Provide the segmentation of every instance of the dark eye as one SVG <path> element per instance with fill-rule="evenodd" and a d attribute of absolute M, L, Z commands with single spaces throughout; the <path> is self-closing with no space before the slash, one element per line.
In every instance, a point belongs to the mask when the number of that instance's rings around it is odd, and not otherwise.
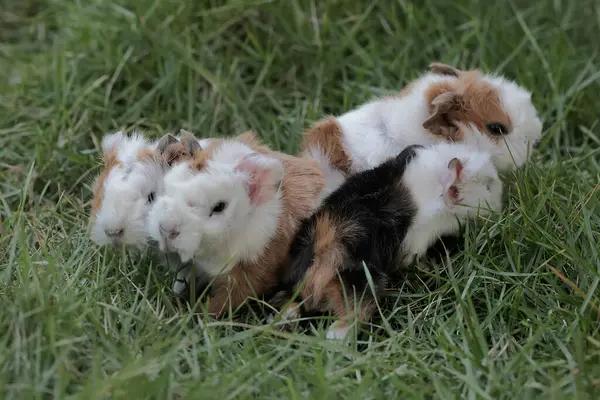
<path fill-rule="evenodd" d="M 220 213 L 224 211 L 228 203 L 221 201 L 217 203 L 216 203 L 212 209 L 210 215 L 216 214 Z"/>
<path fill-rule="evenodd" d="M 506 126 L 501 123 L 490 123 L 486 125 L 486 127 L 489 133 L 496 136 L 504 135 L 509 132 L 508 131 L 506 127 Z"/>
<path fill-rule="evenodd" d="M 155 197 L 155 192 L 152 192 L 148 195 L 147 200 L 148 203 L 152 203 L 154 201 Z"/>

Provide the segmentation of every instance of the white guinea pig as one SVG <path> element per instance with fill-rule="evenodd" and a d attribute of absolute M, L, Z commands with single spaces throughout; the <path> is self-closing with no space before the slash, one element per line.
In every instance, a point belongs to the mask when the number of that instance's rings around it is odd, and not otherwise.
<path fill-rule="evenodd" d="M 193 159 L 176 164 L 164 177 L 164 194 L 158 197 L 149 215 L 148 230 L 152 238 L 157 241 L 162 252 L 177 252 L 183 262 L 194 259 L 195 266 L 211 277 L 217 277 L 209 311 L 218 314 L 224 310 L 229 299 L 234 309 L 246 299 L 254 294 L 261 295 L 270 287 L 276 284 L 278 269 L 285 259 L 289 244 L 300 220 L 311 215 L 323 186 L 322 172 L 315 161 L 270 151 L 265 147 L 256 145 L 252 135 L 246 134 L 236 139 L 227 139 L 216 141 L 195 154 Z"/>
<path fill-rule="evenodd" d="M 462 142 L 477 151 L 484 151 L 491 154 L 493 163 L 501 172 L 520 167 L 527 161 L 533 147 L 541 138 L 542 125 L 531 99 L 531 93 L 515 83 L 499 76 L 483 74 L 477 70 L 462 71 L 446 65 L 435 63 L 430 66 L 430 71 L 411 83 L 397 95 L 371 101 L 338 117 L 332 117 L 318 122 L 304 134 L 303 153 L 320 162 L 326 177 L 326 188 L 324 196 L 341 184 L 349 174 L 372 168 L 397 155 L 405 148 L 412 144 L 427 145 L 447 141 Z"/>
<path fill-rule="evenodd" d="M 172 164 L 185 158 L 187 154 L 177 139 L 170 135 L 165 135 L 161 140 L 152 142 L 136 131 L 130 137 L 120 131 L 104 136 L 102 142 L 102 156 L 103 170 L 96 179 L 93 188 L 91 217 L 92 221 L 91 239 L 97 244 L 118 246 L 125 245 L 141 249 L 147 244 L 148 237 L 146 227 L 146 219 L 151 206 L 155 199 L 163 190 L 163 176 Z"/>
<path fill-rule="evenodd" d="M 150 214 L 148 228 L 151 237 L 158 242 L 161 251 L 177 251 L 184 263 L 198 255 L 210 275 L 216 276 L 229 258 L 233 255 L 233 262 L 248 255 L 260 254 L 266 243 L 275 232 L 281 206 L 278 193 L 284 170 L 282 160 L 257 153 L 243 143 L 234 140 L 225 141 L 215 148 L 206 148 L 204 152 L 213 152 L 204 159 L 197 158 L 193 161 L 176 164 L 164 177 L 165 194 L 159 197 Z"/>

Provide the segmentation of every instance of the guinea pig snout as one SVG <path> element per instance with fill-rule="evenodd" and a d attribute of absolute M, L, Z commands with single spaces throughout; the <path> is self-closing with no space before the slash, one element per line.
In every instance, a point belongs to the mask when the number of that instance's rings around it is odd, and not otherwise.
<path fill-rule="evenodd" d="M 179 235 L 180 234 L 179 227 L 174 225 L 170 224 L 161 223 L 159 226 L 159 231 L 162 237 L 167 240 L 171 240 L 176 239 Z"/>
<path fill-rule="evenodd" d="M 120 245 L 122 241 L 124 234 L 124 229 L 122 228 L 119 228 L 115 229 L 105 229 L 105 233 L 108 238 L 110 239 L 114 246 L 115 245 Z"/>

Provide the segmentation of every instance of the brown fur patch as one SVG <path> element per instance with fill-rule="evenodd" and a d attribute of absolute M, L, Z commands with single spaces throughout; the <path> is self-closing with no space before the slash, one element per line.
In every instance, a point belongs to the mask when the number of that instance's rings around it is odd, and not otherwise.
<path fill-rule="evenodd" d="M 209 313 L 220 315 L 230 307 L 235 309 L 255 293 L 260 296 L 276 285 L 280 269 L 284 266 L 287 260 L 288 250 L 295 233 L 302 219 L 309 217 L 314 210 L 315 204 L 324 185 L 324 178 L 322 172 L 314 160 L 307 159 L 285 155 L 279 156 L 280 153 L 271 152 L 272 155 L 279 157 L 283 160 L 285 173 L 281 185 L 282 210 L 278 223 L 277 231 L 257 260 L 252 262 L 241 262 L 235 265 L 228 274 L 217 278 L 214 284 L 215 292 L 210 300 Z"/>
<path fill-rule="evenodd" d="M 152 149 L 143 149 L 138 151 L 136 159 L 139 161 L 143 162 L 148 161 L 158 161 L 159 159 L 159 153 Z"/>
<path fill-rule="evenodd" d="M 238 140 L 245 144 L 253 150 L 259 153 L 264 154 L 275 156 L 283 160 L 292 160 L 296 158 L 295 156 L 292 156 L 282 152 L 272 150 L 267 146 L 262 143 L 256 134 L 252 131 L 247 131 L 235 137 L 234 140 Z"/>
<path fill-rule="evenodd" d="M 455 82 L 447 81 L 443 81 L 441 82 L 435 83 L 431 85 L 426 89 L 425 93 L 425 97 L 429 106 L 431 112 L 433 112 L 434 108 L 432 105 L 433 100 L 440 95 L 444 93 L 454 92 L 458 86 Z"/>
<path fill-rule="evenodd" d="M 302 297 L 308 301 L 309 305 L 315 308 L 321 308 L 329 297 L 326 288 L 335 280 L 337 275 L 344 267 L 345 250 L 342 242 L 343 240 L 360 234 L 360 228 L 355 224 L 351 222 L 340 223 L 331 218 L 328 213 L 319 216 L 316 221 L 314 235 L 315 239 L 314 258 L 314 262 L 309 268 L 307 272 L 305 285 L 302 291 Z"/>
<path fill-rule="evenodd" d="M 505 125 L 510 133 L 512 129 L 512 123 L 509 116 L 502 108 L 498 92 L 492 85 L 482 79 L 478 71 L 462 72 L 457 80 L 441 82 L 432 84 L 425 92 L 425 96 L 430 108 L 430 118 L 424 122 L 423 126 L 434 134 L 443 136 L 451 140 L 463 140 L 463 135 L 456 123 L 473 124 L 482 132 L 488 134 L 493 140 L 499 140 L 499 136 L 490 135 L 487 130 L 486 125 L 492 122 L 499 122 Z"/>
<path fill-rule="evenodd" d="M 219 147 L 223 142 L 223 139 L 211 139 L 209 145 L 204 148 L 200 151 L 196 152 L 190 164 L 191 169 L 197 171 L 203 170 L 206 166 L 208 162 L 213 156 L 214 153 Z"/>
<path fill-rule="evenodd" d="M 335 222 L 330 219 L 328 215 L 323 215 L 321 218 L 317 219 L 315 227 L 315 251 L 313 264 L 309 268 L 307 272 L 305 285 L 302 291 L 302 297 L 314 308 L 319 308 L 327 296 L 324 291 L 328 284 L 336 277 L 337 271 L 341 269 L 344 257 L 343 247 L 338 241 L 339 227 Z"/>
<path fill-rule="evenodd" d="M 360 321 L 366 322 L 370 320 L 375 309 L 375 302 L 371 298 L 363 299 L 360 293 L 344 292 L 343 283 L 338 279 L 333 280 L 325 287 L 324 292 L 328 302 L 328 306 L 336 317 L 340 319 L 337 325 L 344 326 L 348 326 L 352 318 L 355 317 Z"/>
<path fill-rule="evenodd" d="M 316 221 L 315 232 L 316 243 L 315 246 L 315 254 L 319 255 L 324 253 L 330 250 L 334 247 L 334 242 L 336 237 L 336 233 L 338 226 L 329 215 L 326 213 L 321 215 Z"/>
<path fill-rule="evenodd" d="M 325 289 L 336 277 L 336 269 L 339 268 L 339 265 L 332 264 L 341 259 L 339 252 L 332 252 L 320 257 L 315 257 L 315 261 L 306 273 L 306 282 L 301 292 L 302 299 L 305 301 L 308 308 L 324 311 L 327 311 L 327 300 L 329 296 Z"/>
<path fill-rule="evenodd" d="M 122 164 L 117 159 L 117 155 L 116 151 L 112 151 L 108 153 L 103 154 L 102 161 L 104 168 L 102 172 L 96 179 L 93 188 L 93 197 L 91 202 L 92 206 L 92 216 L 95 216 L 100 208 L 101 208 L 104 196 L 104 186 L 105 182 L 109 175 L 112 169 L 116 166 Z"/>
<path fill-rule="evenodd" d="M 160 159 L 162 163 L 169 167 L 175 164 L 183 161 L 192 159 L 194 157 L 192 155 L 183 143 L 179 142 L 169 144 L 166 148 L 165 148 L 160 156 Z"/>
<path fill-rule="evenodd" d="M 168 145 L 164 150 L 161 156 L 162 162 L 168 166 L 178 163 L 191 158 L 192 156 L 187 150 L 183 144 L 179 142 Z"/>
<path fill-rule="evenodd" d="M 239 135 L 234 138 L 234 140 L 237 140 L 242 142 L 246 144 L 250 147 L 252 148 L 260 146 L 262 146 L 259 139 L 255 132 L 251 131 L 246 131 Z"/>
<path fill-rule="evenodd" d="M 403 88 L 395 97 L 397 98 L 401 98 L 409 95 L 414 89 L 413 84 L 409 84 Z"/>
<path fill-rule="evenodd" d="M 165 166 L 169 167 L 176 163 L 193 158 L 192 156 L 186 148 L 181 142 L 175 142 L 166 146 L 162 153 L 152 149 L 148 149 L 140 150 L 137 155 L 137 160 L 143 162 L 157 162 L 161 163 Z"/>
<path fill-rule="evenodd" d="M 303 142 L 303 148 L 305 152 L 310 152 L 312 148 L 318 148 L 328 157 L 330 165 L 338 169 L 344 173 L 349 173 L 351 165 L 351 160 L 349 155 L 345 148 L 343 141 L 343 133 L 341 128 L 334 117 L 330 117 L 316 123 L 312 128 L 305 132 Z"/>

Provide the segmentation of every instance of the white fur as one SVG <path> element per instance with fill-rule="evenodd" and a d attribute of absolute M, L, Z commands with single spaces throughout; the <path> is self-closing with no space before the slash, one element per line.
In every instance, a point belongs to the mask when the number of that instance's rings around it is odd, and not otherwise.
<path fill-rule="evenodd" d="M 116 158 L 121 164 L 112 169 L 104 183 L 104 192 L 102 204 L 94 218 L 91 234 L 92 240 L 100 245 L 119 245 L 123 244 L 142 249 L 147 243 L 148 237 L 146 227 L 146 221 L 151 205 L 147 200 L 150 193 L 155 192 L 155 200 L 163 191 L 163 179 L 166 167 L 160 163 L 146 160 L 142 161 L 138 160 L 138 155 L 140 151 L 156 149 L 159 140 L 149 141 L 139 132 L 133 132 L 129 137 L 121 131 L 114 133 L 105 135 L 102 140 L 102 150 L 105 155 L 116 151 Z M 123 235 L 120 241 L 113 241 L 106 233 L 123 229 Z M 203 139 L 198 141 L 203 146 L 207 146 L 211 139 Z"/>
<path fill-rule="evenodd" d="M 104 153 L 108 153 L 117 149 L 121 143 L 126 139 L 125 132 L 119 131 L 112 134 L 108 134 L 103 137 L 102 142 L 102 150 Z"/>
<path fill-rule="evenodd" d="M 484 142 L 480 142 L 476 147 L 480 150 L 490 151 L 495 165 L 500 170 L 506 170 L 517 167 L 521 167 L 531 155 L 534 145 L 540 140 L 542 132 L 542 123 L 531 100 L 531 93 L 513 82 L 498 76 L 487 75 L 483 78 L 494 86 L 498 92 L 502 108 L 510 117 L 514 130 L 500 139 L 499 145 L 493 145 L 489 138 Z"/>
<path fill-rule="evenodd" d="M 238 169 L 244 159 L 261 165 L 270 172 L 269 178 L 273 185 L 283 178 L 283 164 L 277 159 L 256 153 L 246 145 L 233 139 L 222 143 L 215 151 L 205 168 L 200 171 L 192 171 L 186 161 L 173 167 L 165 177 L 165 194 L 159 198 L 151 210 L 148 226 L 149 233 L 159 244 L 161 250 L 176 251 L 184 262 L 195 257 L 201 264 L 205 272 L 212 276 L 227 272 L 236 263 L 242 261 L 255 261 L 263 252 L 269 240 L 275 235 L 282 206 L 279 191 L 263 204 L 252 204 L 249 195 L 250 176 L 243 170 Z M 210 215 L 215 204 L 222 201 L 228 204 L 222 213 Z M 161 225 L 164 231 L 175 231 L 180 233 L 177 237 L 170 239 L 161 232 Z"/>
<path fill-rule="evenodd" d="M 103 151 L 108 152 L 116 151 L 116 157 L 122 164 L 115 166 L 110 172 L 104 183 L 104 193 L 102 203 L 94 218 L 91 234 L 92 240 L 100 245 L 112 244 L 117 245 L 123 244 L 141 248 L 147 243 L 146 225 L 146 218 L 151 206 L 148 200 L 148 195 L 153 191 L 157 197 L 162 191 L 163 166 L 159 162 L 138 160 L 138 152 L 145 150 L 150 150 L 154 148 L 141 134 L 135 133 L 128 137 L 121 132 L 104 136 L 102 143 Z M 122 238 L 114 243 L 107 233 L 113 231 L 123 230 Z"/>
<path fill-rule="evenodd" d="M 326 335 L 326 339 L 336 341 L 343 341 L 347 336 L 352 327 L 340 321 L 335 321 L 327 330 Z"/>
<path fill-rule="evenodd" d="M 398 154 L 409 145 L 417 144 L 426 145 L 435 143 L 438 139 L 422 126 L 423 122 L 429 117 L 428 105 L 424 93 L 430 84 L 453 79 L 452 77 L 428 74 L 414 83 L 412 91 L 404 97 L 376 99 L 338 117 L 337 121 L 343 130 L 344 143 L 351 156 L 353 172 L 358 172 L 375 167 L 389 158 Z"/>
<path fill-rule="evenodd" d="M 410 190 L 419 209 L 403 243 L 403 251 L 408 254 L 407 263 L 419 257 L 442 235 L 456 233 L 467 219 L 474 219 L 477 215 L 485 216 L 502 208 L 502 183 L 488 153 L 474 151 L 465 144 L 441 143 L 417 150 L 417 156 L 409 163 L 402 180 Z M 453 185 L 455 177 L 453 170 L 448 165 L 453 158 L 457 158 L 461 161 L 463 168 L 460 179 L 456 186 L 459 192 L 460 204 L 455 204 L 447 199 L 448 188 Z"/>
<path fill-rule="evenodd" d="M 442 137 L 433 135 L 423 127 L 423 123 L 429 116 L 429 109 L 424 93 L 432 84 L 447 81 L 455 81 L 456 77 L 427 73 L 413 83 L 410 91 L 406 96 L 373 100 L 336 118 L 343 132 L 343 141 L 352 161 L 351 172 L 358 172 L 377 166 L 389 158 L 398 154 L 406 147 L 413 144 L 428 145 L 444 141 Z M 531 94 L 516 84 L 500 77 L 485 75 L 481 77 L 495 87 L 498 91 L 502 107 L 509 116 L 513 124 L 513 131 L 496 142 L 473 126 L 463 126 L 465 141 L 472 149 L 491 153 L 494 164 L 502 171 L 522 166 L 530 155 L 532 146 L 541 138 L 542 124 L 531 101 Z M 333 173 L 326 173 L 326 188 L 329 193 L 337 188 L 343 180 Z M 309 149 L 311 156 L 319 162 L 326 172 L 329 165 L 318 149 Z"/>
<path fill-rule="evenodd" d="M 337 189 L 344 182 L 345 178 L 343 173 L 330 165 L 327 157 L 320 149 L 312 148 L 308 156 L 317 162 L 323 173 L 325 184 L 316 202 L 315 208 L 327 197 Z"/>

